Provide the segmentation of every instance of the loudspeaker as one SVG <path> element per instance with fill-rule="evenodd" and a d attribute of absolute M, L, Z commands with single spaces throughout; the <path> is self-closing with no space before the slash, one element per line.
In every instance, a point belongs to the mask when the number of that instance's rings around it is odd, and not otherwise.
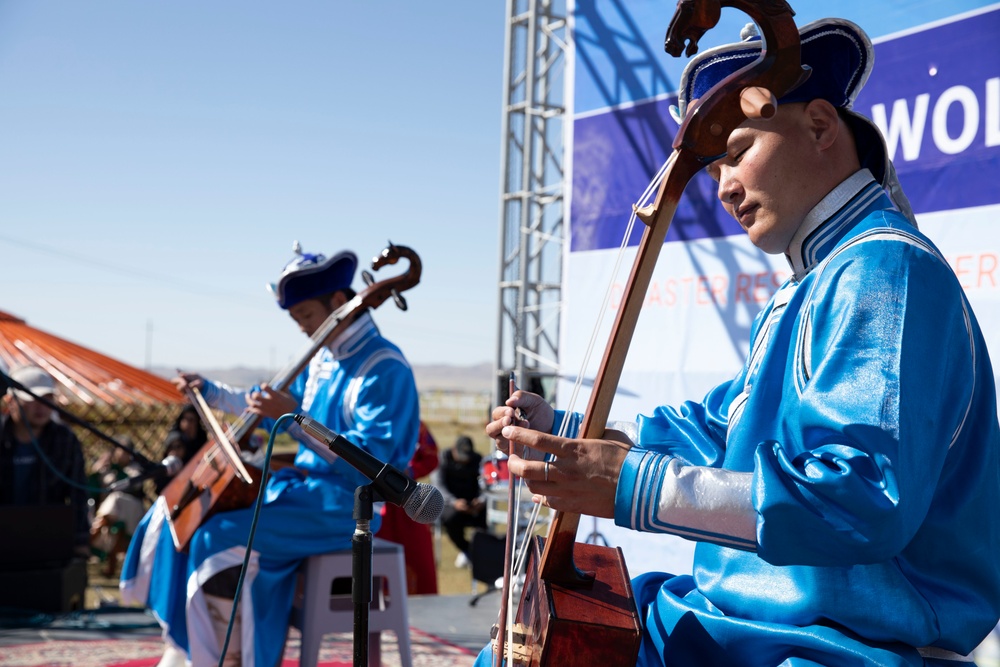
<path fill-rule="evenodd" d="M 494 582 L 504 574 L 505 546 L 505 537 L 499 537 L 487 531 L 477 529 L 473 534 L 470 544 L 470 556 L 472 572 L 472 577 L 476 580 L 493 586 Z"/>
<path fill-rule="evenodd" d="M 84 610 L 85 604 L 85 592 L 87 585 L 87 574 L 86 563 L 82 560 L 73 560 L 62 567 L 34 570 L 9 570 L 0 572 L 0 606 L 16 610 L 55 613 Z"/>

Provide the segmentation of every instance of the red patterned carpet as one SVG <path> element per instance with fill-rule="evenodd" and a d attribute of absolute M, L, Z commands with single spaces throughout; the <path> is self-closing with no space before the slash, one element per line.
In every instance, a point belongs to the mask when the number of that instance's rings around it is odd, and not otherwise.
<path fill-rule="evenodd" d="M 163 644 L 159 639 L 137 638 L 133 639 L 61 640 L 0 647 L 0 667 L 154 667 L 163 651 Z M 470 667 L 476 657 L 471 651 L 451 644 L 417 629 L 411 629 L 412 658 L 414 667 Z M 326 637 L 320 650 L 319 667 L 353 667 L 353 642 L 351 634 L 333 634 Z M 397 667 L 401 665 L 397 646 L 393 632 L 382 633 L 382 663 L 384 667 Z M 282 667 L 297 667 L 299 663 L 299 637 L 293 630 L 288 639 Z"/>

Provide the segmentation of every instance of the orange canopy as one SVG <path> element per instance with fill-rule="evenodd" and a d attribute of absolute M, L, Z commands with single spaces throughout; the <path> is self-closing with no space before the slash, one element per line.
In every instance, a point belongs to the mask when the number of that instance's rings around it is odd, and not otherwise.
<path fill-rule="evenodd" d="M 0 363 L 9 369 L 28 364 L 38 365 L 51 374 L 61 388 L 60 394 L 71 402 L 77 402 L 92 406 L 96 404 L 125 405 L 181 404 L 185 399 L 168 380 L 30 326 L 24 320 L 0 310 Z"/>

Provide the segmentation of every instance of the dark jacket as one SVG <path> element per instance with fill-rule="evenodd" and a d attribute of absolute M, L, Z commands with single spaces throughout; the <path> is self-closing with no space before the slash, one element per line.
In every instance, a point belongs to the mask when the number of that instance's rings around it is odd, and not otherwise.
<path fill-rule="evenodd" d="M 33 487 L 37 494 L 35 504 L 68 504 L 74 508 L 75 543 L 79 545 L 89 545 L 89 526 L 85 468 L 81 444 L 73 432 L 63 424 L 50 421 L 43 429 L 37 441 L 48 464 L 40 457 L 35 469 Z M 0 505 L 13 504 L 13 457 L 17 442 L 14 436 L 14 423 L 7 417 L 0 427 Z M 63 477 L 73 481 L 77 486 L 64 481 Z M 55 467 L 58 472 L 51 470 L 49 465 Z"/>
<path fill-rule="evenodd" d="M 435 470 L 433 479 L 434 483 L 441 491 L 448 505 L 456 498 L 471 500 L 477 498 L 481 493 L 479 482 L 481 455 L 475 452 L 471 452 L 467 461 L 457 461 L 453 455 L 453 450 L 449 449 L 442 452 L 440 466 Z"/>

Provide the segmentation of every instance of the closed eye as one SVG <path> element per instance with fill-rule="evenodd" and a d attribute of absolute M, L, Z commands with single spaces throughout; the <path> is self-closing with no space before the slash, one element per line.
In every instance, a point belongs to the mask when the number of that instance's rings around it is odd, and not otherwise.
<path fill-rule="evenodd" d="M 706 170 L 710 177 L 717 183 L 720 179 L 721 165 L 725 164 L 734 166 L 738 165 L 741 159 L 749 147 L 741 149 L 733 155 L 727 155 L 709 164 Z"/>

